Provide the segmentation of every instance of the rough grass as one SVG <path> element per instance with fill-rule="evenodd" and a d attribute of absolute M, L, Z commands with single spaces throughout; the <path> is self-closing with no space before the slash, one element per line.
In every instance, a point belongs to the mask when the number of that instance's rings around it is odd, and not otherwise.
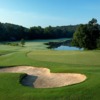
<path fill-rule="evenodd" d="M 44 48 L 45 50 L 32 50 L 33 46 L 32 48 L 31 45 L 36 45 L 34 44 L 27 45 L 26 49 L 22 48 L 19 48 L 19 47 L 15 49 L 13 48 L 8 48 L 12 51 L 14 50 L 17 52 L 12 52 L 14 53 L 8 55 L 0 56 L 0 67 L 4 67 L 22 65 L 28 65 L 40 67 L 45 67 L 50 68 L 52 72 L 67 72 L 82 73 L 86 75 L 88 77 L 86 81 L 82 83 L 74 85 L 57 88 L 49 89 L 36 89 L 20 85 L 20 76 L 23 74 L 16 74 L 18 73 L 13 74 L 9 73 L 0 73 L 0 100 L 99 100 L 100 98 L 100 74 L 100 51 L 58 51 L 46 50 L 45 47 L 43 44 L 39 43 L 36 44 L 41 44 L 41 48 Z M 33 48 L 37 48 L 38 47 L 37 45 Z M 27 47 L 29 46 L 30 48 Z"/>
<path fill-rule="evenodd" d="M 8 54 L 13 52 L 13 51 L 1 50 L 0 51 L 0 56 Z"/>

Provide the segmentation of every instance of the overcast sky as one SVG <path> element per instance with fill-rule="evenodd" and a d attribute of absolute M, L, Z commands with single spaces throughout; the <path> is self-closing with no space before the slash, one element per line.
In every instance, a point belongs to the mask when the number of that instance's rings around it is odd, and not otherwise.
<path fill-rule="evenodd" d="M 4 23 L 6 22 L 15 24 L 22 25 L 26 27 L 36 26 L 40 26 L 45 27 L 50 25 L 53 26 L 57 26 L 68 25 L 72 24 L 73 25 L 75 24 L 86 23 L 93 18 L 95 18 L 99 21 L 97 22 L 100 23 L 100 0 L 0 0 L 0 22 Z"/>

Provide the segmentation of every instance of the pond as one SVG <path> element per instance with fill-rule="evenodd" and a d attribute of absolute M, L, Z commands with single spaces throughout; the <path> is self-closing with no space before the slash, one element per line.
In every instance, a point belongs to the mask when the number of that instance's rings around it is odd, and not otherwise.
<path fill-rule="evenodd" d="M 85 49 L 76 47 L 68 46 L 64 46 L 62 45 L 56 48 L 53 48 L 53 50 L 83 50 Z"/>
<path fill-rule="evenodd" d="M 71 46 L 71 41 L 73 41 L 69 39 L 69 40 L 57 42 L 49 42 L 44 44 L 49 46 L 47 46 L 48 49 L 57 50 L 83 50 L 85 49 L 81 48 Z"/>

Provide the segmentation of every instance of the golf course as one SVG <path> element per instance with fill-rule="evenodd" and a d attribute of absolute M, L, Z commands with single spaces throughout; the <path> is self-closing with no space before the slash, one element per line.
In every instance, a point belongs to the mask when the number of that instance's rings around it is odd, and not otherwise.
<path fill-rule="evenodd" d="M 0 44 L 0 70 L 7 68 L 13 68 L 19 66 L 28 66 L 26 67 L 30 66 L 36 68 L 42 68 L 49 69 L 51 73 L 59 74 L 62 73 L 66 74 L 67 73 L 73 74 L 75 73 L 80 74 L 86 76 L 86 79 L 83 81 L 77 84 L 65 85 L 60 87 L 44 88 L 35 88 L 31 86 L 26 86 L 21 83 L 22 79 L 25 78 L 27 73 L 23 71 L 18 73 L 17 71 L 13 73 L 11 72 L 0 72 L 0 100 L 99 100 L 100 96 L 100 50 L 80 50 L 74 51 L 76 50 L 71 51 L 63 50 L 53 50 L 47 49 L 47 45 L 44 45 L 45 42 L 49 42 L 51 40 L 45 40 L 47 41 L 42 40 L 38 40 L 36 41 L 27 41 L 23 47 L 19 46 L 13 46 Z M 60 82 L 59 80 L 58 84 Z"/>
<path fill-rule="evenodd" d="M 100 100 L 100 14 L 100 0 L 0 0 L 0 100 Z"/>

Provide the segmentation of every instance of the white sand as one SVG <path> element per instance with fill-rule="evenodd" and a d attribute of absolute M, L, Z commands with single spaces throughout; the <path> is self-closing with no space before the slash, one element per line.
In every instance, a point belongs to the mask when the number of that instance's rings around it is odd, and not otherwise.
<path fill-rule="evenodd" d="M 46 68 L 40 68 L 29 66 L 16 66 L 18 67 L 3 68 L 0 69 L 0 73 L 1 72 L 5 73 L 3 72 L 18 73 L 27 73 L 27 76 L 22 80 L 22 84 L 24 85 L 31 86 L 35 88 L 49 88 L 60 87 L 68 85 L 70 85 L 82 82 L 86 80 L 86 76 L 82 74 L 72 73 L 50 73 L 50 70 Z"/>

